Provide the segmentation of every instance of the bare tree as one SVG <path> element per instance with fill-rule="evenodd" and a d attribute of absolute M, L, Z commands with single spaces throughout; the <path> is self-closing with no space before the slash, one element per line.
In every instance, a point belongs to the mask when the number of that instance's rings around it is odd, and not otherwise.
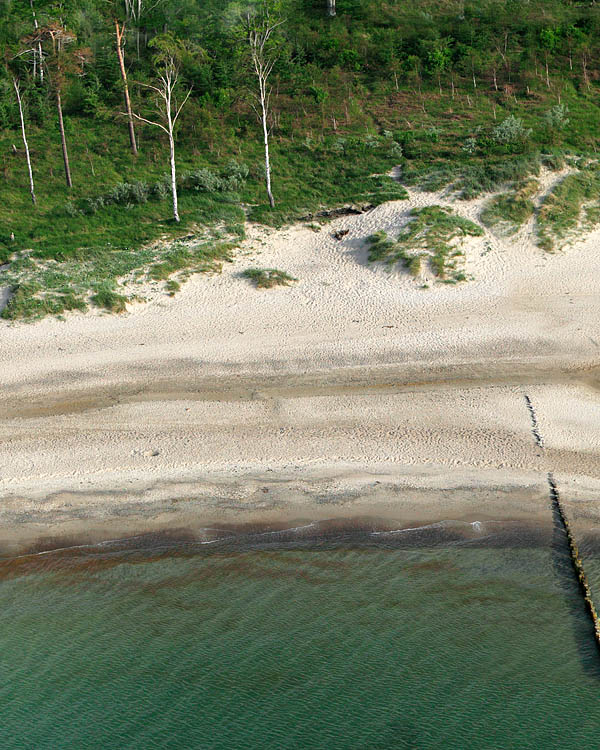
<path fill-rule="evenodd" d="M 156 100 L 156 109 L 160 119 L 156 121 L 150 120 L 135 113 L 132 115 L 138 120 L 161 129 L 167 134 L 169 141 L 172 201 L 174 221 L 179 222 L 178 199 L 177 188 L 175 154 L 175 125 L 180 114 L 191 93 L 191 88 L 187 93 L 181 103 L 177 104 L 175 95 L 179 77 L 179 53 L 181 49 L 170 35 L 166 35 L 161 38 L 156 38 L 151 42 L 159 49 L 159 53 L 155 56 L 154 61 L 157 68 L 157 84 L 139 84 L 154 92 Z"/>
<path fill-rule="evenodd" d="M 26 155 L 30 187 L 30 192 L 33 204 L 36 205 L 36 199 L 33 174 L 29 148 L 26 133 L 22 97 L 18 78 L 14 77 L 13 82 L 18 104 L 20 117 L 22 137 Z"/>
<path fill-rule="evenodd" d="M 278 58 L 278 52 L 277 45 L 272 44 L 274 33 L 285 21 L 272 16 L 273 3 L 265 0 L 259 12 L 254 14 L 247 12 L 244 18 L 244 26 L 250 51 L 251 60 L 258 85 L 258 92 L 255 96 L 258 105 L 255 109 L 263 130 L 266 189 L 271 209 L 275 206 L 271 183 L 271 171 L 269 147 L 269 116 L 272 88 L 269 84 L 269 79 Z"/>
<path fill-rule="evenodd" d="M 327 15 L 331 17 L 335 16 L 336 14 L 336 0 L 327 0 Z"/>
<path fill-rule="evenodd" d="M 117 42 L 117 54 L 124 90 L 124 96 L 127 119 L 128 119 L 129 136 L 132 153 L 137 156 L 138 152 L 136 140 L 133 115 L 128 85 L 127 74 L 124 59 L 124 43 L 126 27 L 125 24 L 121 25 L 115 17 L 116 36 Z"/>

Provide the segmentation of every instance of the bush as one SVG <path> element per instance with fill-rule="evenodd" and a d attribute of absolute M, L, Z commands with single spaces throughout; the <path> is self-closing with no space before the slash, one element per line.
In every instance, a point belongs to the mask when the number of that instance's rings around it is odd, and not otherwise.
<path fill-rule="evenodd" d="M 213 193 L 223 189 L 223 182 L 220 177 L 210 170 L 206 168 L 201 168 L 192 172 L 186 174 L 183 181 L 186 188 L 204 192 Z"/>
<path fill-rule="evenodd" d="M 532 128 L 525 128 L 520 118 L 511 115 L 494 128 L 492 132 L 492 137 L 495 142 L 499 144 L 510 145 L 523 143 L 531 137 Z"/>
<path fill-rule="evenodd" d="M 567 116 L 569 111 L 567 106 L 563 104 L 557 104 L 545 113 L 544 118 L 547 126 L 552 129 L 558 130 L 562 130 L 568 125 L 570 120 Z"/>

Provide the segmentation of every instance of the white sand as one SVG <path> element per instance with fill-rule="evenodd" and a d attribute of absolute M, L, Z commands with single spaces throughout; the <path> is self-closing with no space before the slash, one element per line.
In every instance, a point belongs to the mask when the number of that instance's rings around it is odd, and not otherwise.
<path fill-rule="evenodd" d="M 593 233 L 561 253 L 546 254 L 533 243 L 531 224 L 510 240 L 487 234 L 466 241 L 466 269 L 474 280 L 455 286 L 431 283 L 428 290 L 404 273 L 367 265 L 365 237 L 380 229 L 396 233 L 412 207 L 441 203 L 476 221 L 483 201 L 450 202 L 438 194 L 414 192 L 408 201 L 388 203 L 363 215 L 340 218 L 317 233 L 301 226 L 279 231 L 253 231 L 236 260 L 217 276 L 195 276 L 174 299 L 159 295 L 122 316 L 73 314 L 65 321 L 47 320 L 34 324 L 0 325 L 3 400 L 0 406 L 0 494 L 9 524 L 21 508 L 40 524 L 59 508 L 74 517 L 93 505 L 109 514 L 132 498 L 150 505 L 158 498 L 214 497 L 215 481 L 229 498 L 240 497 L 236 512 L 260 506 L 248 501 L 261 477 L 283 480 L 288 494 L 308 481 L 311 501 L 326 487 L 359 487 L 376 473 L 391 485 L 439 489 L 458 486 L 543 488 L 546 471 L 552 470 L 564 485 L 585 487 L 586 497 L 600 497 L 600 402 L 597 391 L 600 354 L 600 232 Z M 293 287 L 259 291 L 238 274 L 251 265 L 283 269 L 300 280 Z M 547 447 L 543 455 L 534 443 L 524 393 L 534 402 Z M 400 494 L 390 512 L 403 516 Z M 332 237 L 333 230 L 350 230 L 341 242 Z M 558 177 L 545 174 L 544 188 Z M 60 492 L 74 493 L 67 503 Z"/>

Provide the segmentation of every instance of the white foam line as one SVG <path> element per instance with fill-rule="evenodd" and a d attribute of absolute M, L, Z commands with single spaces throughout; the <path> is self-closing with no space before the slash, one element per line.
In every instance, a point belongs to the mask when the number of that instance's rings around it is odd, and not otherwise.
<path fill-rule="evenodd" d="M 317 525 L 314 521 L 306 525 L 295 527 L 279 530 L 264 532 L 257 534 L 257 536 L 280 534 L 288 532 L 294 532 L 306 529 L 313 527 Z"/>
<path fill-rule="evenodd" d="M 418 531 L 426 529 L 443 527 L 449 524 L 462 524 L 472 526 L 476 531 L 481 531 L 483 527 L 483 522 L 479 521 L 469 522 L 450 519 L 417 527 L 412 527 L 393 530 L 371 532 L 371 535 L 384 535 L 397 534 L 414 531 Z"/>

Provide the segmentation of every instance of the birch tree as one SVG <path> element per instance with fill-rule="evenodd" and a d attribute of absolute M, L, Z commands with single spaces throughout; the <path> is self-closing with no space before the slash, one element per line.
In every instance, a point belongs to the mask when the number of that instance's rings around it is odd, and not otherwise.
<path fill-rule="evenodd" d="M 180 222 L 178 205 L 177 181 L 175 155 L 175 126 L 183 108 L 191 93 L 191 89 L 186 93 L 181 103 L 177 102 L 176 94 L 178 87 L 180 72 L 180 61 L 183 48 L 171 35 L 163 35 L 152 40 L 151 44 L 157 48 L 158 52 L 154 58 L 154 63 L 157 73 L 156 84 L 150 84 L 142 83 L 141 86 L 153 92 L 155 108 L 158 116 L 158 120 L 151 120 L 133 112 L 133 115 L 137 120 L 161 129 L 167 134 L 169 140 L 171 185 L 173 213 L 173 217 L 176 222 Z"/>
<path fill-rule="evenodd" d="M 331 17 L 335 16 L 336 14 L 336 0 L 327 0 L 327 15 Z"/>
<path fill-rule="evenodd" d="M 247 11 L 243 20 L 244 28 L 249 48 L 252 67 L 256 78 L 257 86 L 255 111 L 262 127 L 263 134 L 266 189 L 270 206 L 274 209 L 275 203 L 272 191 L 269 140 L 270 131 L 269 120 L 272 87 L 268 82 L 279 55 L 279 45 L 276 36 L 277 29 L 285 22 L 278 16 L 278 6 L 274 0 L 264 0 L 257 12 Z"/>
<path fill-rule="evenodd" d="M 26 155 L 30 188 L 31 199 L 35 207 L 36 204 L 36 199 L 34 181 L 30 153 L 26 133 L 24 113 L 21 89 L 19 80 L 17 77 L 13 77 L 13 84 L 16 95 L 19 110 L 22 138 Z"/>

